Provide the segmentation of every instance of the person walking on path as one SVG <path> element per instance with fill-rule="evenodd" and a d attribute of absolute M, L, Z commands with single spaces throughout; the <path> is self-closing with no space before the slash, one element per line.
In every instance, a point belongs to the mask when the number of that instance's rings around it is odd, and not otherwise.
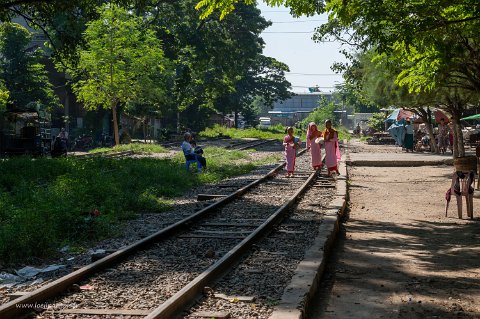
<path fill-rule="evenodd" d="M 311 157 L 311 165 L 314 170 L 320 169 L 322 165 L 321 150 L 321 145 L 315 141 L 316 139 L 322 137 L 322 132 L 319 131 L 317 126 L 314 122 L 310 122 L 308 126 L 306 139 L 307 149 L 310 149 Z"/>
<path fill-rule="evenodd" d="M 330 173 L 334 171 L 339 175 L 338 167 L 337 163 L 341 158 L 338 141 L 338 133 L 332 126 L 331 120 L 325 120 L 325 130 L 323 134 L 325 147 L 325 164 L 327 167 L 329 176 L 332 174 Z"/>
<path fill-rule="evenodd" d="M 287 172 L 286 177 L 290 177 L 293 176 L 295 168 L 296 151 L 300 144 L 301 143 L 299 138 L 293 136 L 294 130 L 292 127 L 288 127 L 287 130 L 287 134 L 284 138 L 283 140 L 283 144 L 285 148 L 285 152 L 286 164 Z"/>
<path fill-rule="evenodd" d="M 409 151 L 413 152 L 414 141 L 413 138 L 413 127 L 411 124 L 410 119 L 407 119 L 406 122 L 405 127 L 405 131 L 404 146 L 406 150 L 406 152 L 410 152 Z"/>

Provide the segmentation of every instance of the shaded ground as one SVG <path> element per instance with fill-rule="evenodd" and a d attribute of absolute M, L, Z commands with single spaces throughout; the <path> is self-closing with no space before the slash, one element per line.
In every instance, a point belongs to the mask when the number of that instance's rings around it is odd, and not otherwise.
<path fill-rule="evenodd" d="M 474 198 L 474 220 L 467 220 L 465 211 L 463 221 L 457 218 L 455 199 L 451 204 L 448 217 L 444 216 L 445 192 L 450 185 L 452 166 L 426 166 L 420 167 L 349 167 L 351 212 L 342 229 L 333 259 L 329 264 L 323 285 L 315 301 L 316 307 L 309 318 L 480 318 L 480 199 Z M 378 152 L 379 158 L 392 147 L 381 149 L 363 148 L 355 142 L 355 152 Z M 398 154 L 397 161 L 407 157 L 413 154 Z M 350 159 L 354 162 L 356 153 L 350 153 Z"/>

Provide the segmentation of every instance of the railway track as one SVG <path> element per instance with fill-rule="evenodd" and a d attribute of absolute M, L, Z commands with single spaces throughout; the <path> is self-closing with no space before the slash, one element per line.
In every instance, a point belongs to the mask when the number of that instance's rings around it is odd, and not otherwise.
<path fill-rule="evenodd" d="M 243 141 L 238 143 L 232 144 L 226 147 L 226 149 L 244 150 L 269 143 L 271 143 L 275 141 L 275 139 L 268 139 L 266 140 L 259 140 L 247 141 Z"/>
<path fill-rule="evenodd" d="M 296 178 L 288 179 L 278 175 L 284 164 L 281 164 L 259 179 L 224 197 L 184 219 L 163 229 L 144 239 L 121 249 L 102 259 L 78 270 L 22 297 L 0 306 L 0 318 L 15 318 L 29 311 L 28 307 L 23 306 L 43 303 L 48 300 L 56 308 L 43 313 L 44 318 L 77 318 L 90 314 L 95 314 L 114 318 L 119 315 L 142 316 L 149 318 L 169 318 L 183 309 L 202 291 L 203 287 L 210 284 L 239 259 L 248 248 L 282 219 L 300 195 L 318 176 L 314 173 L 301 173 Z M 84 291 L 80 293 L 64 293 L 76 283 L 88 284 L 95 288 L 92 292 Z M 140 304 L 131 301 L 132 295 L 141 300 Z M 270 194 L 272 186 L 276 188 L 275 194 Z M 166 291 L 161 287 L 175 287 Z M 50 298 L 63 294 L 54 301 Z M 153 283 L 151 289 L 144 289 Z M 118 297 L 112 301 L 111 295 Z M 278 196 L 279 191 L 286 195 Z"/>
<path fill-rule="evenodd" d="M 130 156 L 134 154 L 134 151 L 113 152 L 112 152 L 106 151 L 105 152 L 89 153 L 77 155 L 75 155 L 72 157 L 84 159 L 91 158 L 99 157 L 106 158 L 121 158 Z"/>
<path fill-rule="evenodd" d="M 264 140 L 254 139 L 256 140 L 240 141 L 236 141 L 229 145 L 225 146 L 226 149 L 244 150 L 265 144 L 275 141 L 275 139 L 270 139 Z M 230 139 L 224 138 L 217 138 L 219 139 L 207 140 L 199 140 L 198 143 L 202 144 L 212 142 L 216 143 L 224 141 L 230 141 Z M 162 143 L 161 145 L 168 148 L 179 148 L 182 142 L 168 142 L 166 143 Z"/>

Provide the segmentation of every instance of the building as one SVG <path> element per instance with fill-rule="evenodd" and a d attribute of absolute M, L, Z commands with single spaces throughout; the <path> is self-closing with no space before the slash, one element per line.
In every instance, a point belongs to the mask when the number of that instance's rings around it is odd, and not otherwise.
<path fill-rule="evenodd" d="M 286 125 L 293 125 L 297 122 L 306 118 L 314 109 L 318 107 L 321 99 L 324 98 L 330 101 L 333 99 L 332 93 L 318 92 L 311 93 L 302 93 L 296 94 L 287 100 L 274 102 L 273 110 L 269 111 L 268 115 L 271 119 L 272 124 L 280 123 Z"/>

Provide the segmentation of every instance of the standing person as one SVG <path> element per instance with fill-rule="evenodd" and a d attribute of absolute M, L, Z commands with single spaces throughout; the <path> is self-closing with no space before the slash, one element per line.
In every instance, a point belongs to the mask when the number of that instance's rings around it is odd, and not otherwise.
<path fill-rule="evenodd" d="M 439 149 L 442 154 L 445 154 L 447 148 L 448 128 L 446 124 L 444 122 L 444 118 L 441 118 L 440 121 L 438 128 L 438 145 Z"/>
<path fill-rule="evenodd" d="M 321 150 L 321 145 L 315 142 L 316 138 L 322 137 L 322 132 L 319 131 L 316 124 L 312 122 L 308 125 L 306 141 L 307 145 L 307 149 L 310 149 L 311 157 L 311 165 L 314 170 L 320 169 L 322 165 Z"/>
<path fill-rule="evenodd" d="M 413 146 L 414 142 L 413 135 L 413 125 L 411 125 L 410 119 L 407 118 L 405 126 L 405 133 L 404 146 L 406 150 L 406 152 L 410 152 L 409 151 L 413 152 Z"/>
<path fill-rule="evenodd" d="M 454 143 L 453 126 L 453 124 L 451 120 L 448 124 L 448 130 L 449 146 L 452 153 L 453 155 Z"/>
<path fill-rule="evenodd" d="M 286 176 L 287 177 L 293 176 L 295 168 L 296 151 L 300 144 L 301 143 L 299 138 L 293 136 L 294 131 L 293 127 L 288 127 L 286 131 L 287 131 L 287 135 L 285 136 L 283 140 L 283 144 L 285 148 L 285 153 L 287 173 Z"/>
<path fill-rule="evenodd" d="M 61 128 L 61 130 L 57 137 L 60 139 L 60 143 L 61 151 L 62 155 L 66 156 L 67 155 L 68 143 L 68 132 L 64 129 L 66 128 Z"/>
<path fill-rule="evenodd" d="M 338 166 L 338 162 L 341 158 L 338 142 L 338 132 L 334 129 L 333 129 L 331 120 L 325 120 L 325 130 L 323 134 L 325 147 L 325 164 L 328 170 L 328 175 L 330 176 L 332 171 L 335 171 L 339 176 Z"/>

